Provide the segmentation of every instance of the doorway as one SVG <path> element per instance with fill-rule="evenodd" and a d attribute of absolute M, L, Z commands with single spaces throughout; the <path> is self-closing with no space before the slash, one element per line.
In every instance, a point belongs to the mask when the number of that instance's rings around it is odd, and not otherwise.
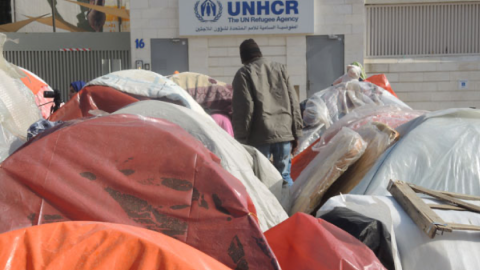
<path fill-rule="evenodd" d="M 310 97 L 314 94 L 330 86 L 334 80 L 344 74 L 345 67 L 344 58 L 344 35 L 325 35 L 323 36 L 307 36 L 307 97 Z"/>
<path fill-rule="evenodd" d="M 184 72 L 188 71 L 188 39 L 152 39 L 151 42 L 151 66 L 153 71 L 162 75 L 171 75 L 176 71 L 180 72 Z"/>

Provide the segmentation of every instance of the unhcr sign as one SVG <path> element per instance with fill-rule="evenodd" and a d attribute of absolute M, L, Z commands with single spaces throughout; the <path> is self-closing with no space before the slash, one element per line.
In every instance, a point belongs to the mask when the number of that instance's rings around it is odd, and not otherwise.
<path fill-rule="evenodd" d="M 187 36 L 218 35 L 239 35 L 262 34 L 310 34 L 314 32 L 314 0 L 263 0 L 253 1 L 219 0 L 179 0 L 179 14 L 180 36 Z"/>

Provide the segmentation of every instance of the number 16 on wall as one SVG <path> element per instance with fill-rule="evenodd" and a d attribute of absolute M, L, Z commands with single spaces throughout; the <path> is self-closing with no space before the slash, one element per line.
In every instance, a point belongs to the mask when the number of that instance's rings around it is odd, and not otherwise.
<path fill-rule="evenodd" d="M 139 49 L 143 49 L 145 47 L 145 43 L 144 43 L 143 39 L 137 39 L 135 40 L 136 46 L 136 48 Z"/>

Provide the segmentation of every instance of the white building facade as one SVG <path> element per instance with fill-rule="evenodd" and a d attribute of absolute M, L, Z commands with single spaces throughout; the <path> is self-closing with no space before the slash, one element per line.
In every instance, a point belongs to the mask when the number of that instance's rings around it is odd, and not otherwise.
<path fill-rule="evenodd" d="M 432 110 L 453 107 L 480 107 L 480 3 L 476 1 L 438 1 L 348 0 L 311 0 L 313 8 L 311 12 L 313 26 L 300 33 L 253 34 L 217 33 L 207 34 L 185 33 L 180 27 L 186 20 L 185 15 L 181 15 L 182 5 L 190 1 L 193 9 L 198 1 L 201 5 L 205 0 L 137 0 L 130 3 L 132 63 L 137 63 L 137 67 L 157 67 L 165 56 L 158 56 L 157 51 L 163 49 L 154 46 L 156 40 L 185 40 L 186 68 L 182 70 L 207 74 L 221 81 L 231 83 L 236 72 L 241 66 L 238 46 L 244 39 L 252 38 L 258 43 L 265 57 L 287 65 L 292 84 L 296 86 L 301 101 L 322 88 L 324 84 L 315 84 L 316 74 L 328 79 L 340 72 L 330 74 L 331 66 L 343 67 L 355 61 L 365 64 L 367 75 L 385 73 L 400 98 L 416 109 Z M 327 43 L 314 43 L 314 37 L 324 37 Z M 329 40 L 338 42 L 323 50 L 322 44 L 328 44 Z M 263 1 L 258 2 L 286 2 L 296 1 Z M 335 44 L 342 47 L 339 54 Z M 311 16 L 300 13 L 301 18 Z M 173 70 L 164 72 L 172 74 Z M 224 3 L 224 14 L 227 8 Z"/>

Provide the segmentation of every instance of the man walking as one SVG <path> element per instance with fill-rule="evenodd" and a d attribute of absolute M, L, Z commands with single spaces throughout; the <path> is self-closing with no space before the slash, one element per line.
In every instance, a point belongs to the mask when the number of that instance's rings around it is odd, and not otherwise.
<path fill-rule="evenodd" d="M 232 100 L 233 112 L 232 119 L 235 138 L 241 143 L 254 146 L 269 159 L 273 154 L 273 163 L 289 186 L 294 185 L 290 176 L 291 154 L 297 145 L 297 140 L 302 134 L 302 119 L 296 94 L 290 82 L 285 66 L 279 63 L 271 62 L 264 58 L 258 46 L 252 38 L 244 41 L 240 46 L 240 54 L 243 66 L 237 73 L 233 81 L 233 96 Z"/>

